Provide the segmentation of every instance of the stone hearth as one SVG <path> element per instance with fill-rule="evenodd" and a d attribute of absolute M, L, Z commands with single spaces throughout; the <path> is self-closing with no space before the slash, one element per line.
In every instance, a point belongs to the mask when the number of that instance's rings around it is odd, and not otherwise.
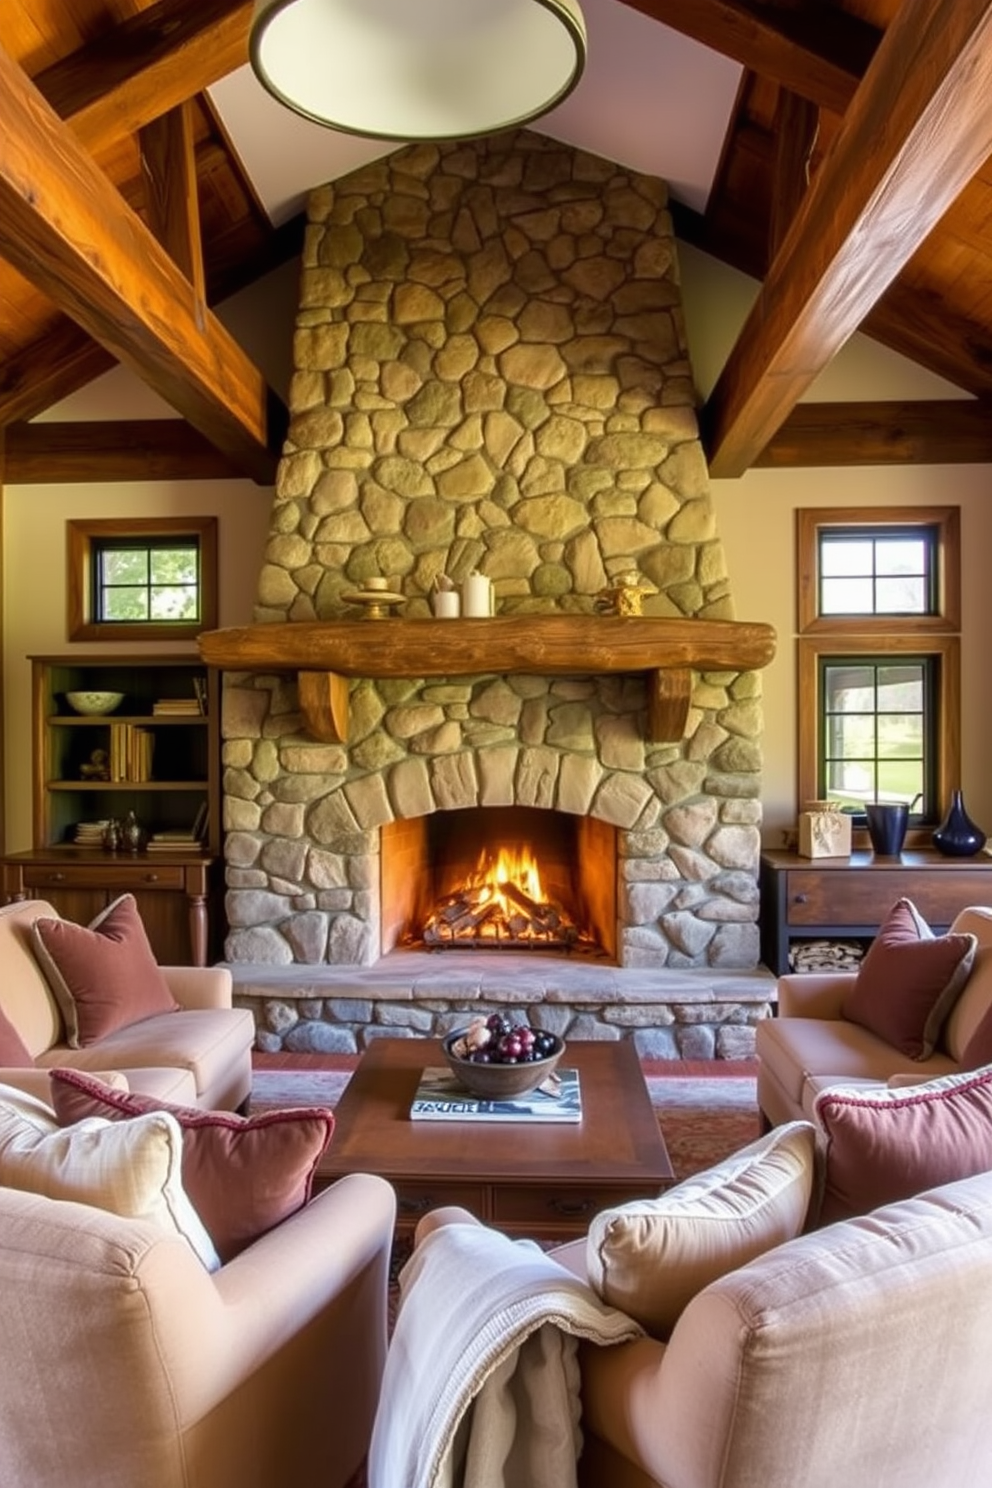
<path fill-rule="evenodd" d="M 753 1059 L 755 1023 L 771 1014 L 776 981 L 769 972 L 632 971 L 589 960 L 530 954 L 459 951 L 430 955 L 395 950 L 372 967 L 254 967 L 233 965 L 236 1003 L 255 1012 L 258 1048 L 268 1051 L 351 1053 L 378 1037 L 441 1036 L 478 1013 L 505 1009 L 533 1024 L 571 1039 L 633 1039 L 643 1059 Z"/>

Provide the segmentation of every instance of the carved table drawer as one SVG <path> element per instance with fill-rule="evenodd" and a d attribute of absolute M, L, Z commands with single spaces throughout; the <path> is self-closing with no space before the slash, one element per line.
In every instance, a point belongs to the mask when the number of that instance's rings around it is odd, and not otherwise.
<path fill-rule="evenodd" d="M 397 1196 L 397 1227 L 413 1224 L 432 1209 L 444 1206 L 455 1205 L 465 1208 L 482 1220 L 488 1218 L 487 1207 L 487 1190 L 485 1185 L 479 1184 L 448 1182 L 409 1182 L 405 1180 L 393 1183 Z"/>
<path fill-rule="evenodd" d="M 183 890 L 185 883 L 184 869 L 177 865 L 150 865 L 135 863 L 117 865 L 110 863 L 91 866 L 40 866 L 25 866 L 23 870 L 23 883 L 26 889 L 43 889 L 52 887 L 118 889 L 122 891 L 141 889 Z"/>
<path fill-rule="evenodd" d="M 530 1226 L 533 1233 L 539 1234 L 545 1229 L 583 1233 L 594 1215 L 603 1209 L 636 1197 L 644 1197 L 644 1188 L 618 1187 L 615 1193 L 601 1186 L 586 1188 L 580 1185 L 513 1185 L 496 1187 L 493 1194 L 493 1219 L 495 1223 L 525 1229 Z"/>

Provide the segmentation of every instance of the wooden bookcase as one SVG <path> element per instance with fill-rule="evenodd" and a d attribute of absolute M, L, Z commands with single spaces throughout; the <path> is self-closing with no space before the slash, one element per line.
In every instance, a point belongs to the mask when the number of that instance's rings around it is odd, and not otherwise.
<path fill-rule="evenodd" d="M 46 898 L 61 915 L 85 923 L 122 891 L 134 892 L 156 955 L 163 964 L 205 964 L 220 952 L 211 935 L 218 936 L 220 883 L 221 801 L 219 731 L 219 674 L 192 656 L 32 656 L 32 850 L 3 859 L 4 900 L 32 897 Z M 108 851 L 99 845 L 81 845 L 75 841 L 78 824 L 124 818 L 130 810 L 146 833 L 190 828 L 206 811 L 201 844 L 162 851 Z M 104 689 L 124 693 L 123 702 L 109 715 L 82 715 L 69 706 L 67 692 Z M 197 699 L 198 689 L 204 712 L 155 712 L 162 700 Z M 96 750 L 106 755 L 109 773 L 132 778 L 107 778 L 94 768 Z"/>

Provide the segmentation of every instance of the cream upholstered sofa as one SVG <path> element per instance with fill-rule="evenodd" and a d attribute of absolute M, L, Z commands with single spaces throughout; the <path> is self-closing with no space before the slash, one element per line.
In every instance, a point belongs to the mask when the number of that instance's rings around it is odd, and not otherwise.
<path fill-rule="evenodd" d="M 581 1350 L 584 1449 L 579 1462 L 580 1483 L 592 1488 L 836 1488 L 985 1488 L 992 1474 L 992 1374 L 985 1363 L 992 1318 L 992 1174 L 981 1174 L 791 1240 L 705 1287 L 686 1307 L 666 1344 L 649 1337 L 611 1349 Z"/>
<path fill-rule="evenodd" d="M 777 1016 L 759 1023 L 756 1034 L 758 1104 L 766 1122 L 772 1125 L 801 1118 L 812 1119 L 816 1095 L 827 1087 L 861 1082 L 870 1086 L 905 1079 L 922 1080 L 959 1072 L 969 1042 L 992 1003 L 992 908 L 974 906 L 963 909 L 951 924 L 950 933 L 972 933 L 979 943 L 970 974 L 943 1027 L 935 1050 L 927 1059 L 912 1060 L 864 1026 L 843 1018 L 841 1008 L 856 979 L 856 973 L 792 974 L 779 977 Z"/>
<path fill-rule="evenodd" d="M 578 1473 L 580 1488 L 941 1488 L 987 1488 L 992 1470 L 992 1373 L 985 1367 L 992 1312 L 992 1172 L 961 1179 L 848 1219 L 769 1244 L 772 1229 L 797 1222 L 794 1163 L 790 1215 L 767 1152 L 722 1187 L 707 1188 L 704 1176 L 680 1186 L 695 1195 L 679 1204 L 677 1188 L 662 1198 L 671 1207 L 663 1238 L 647 1241 L 646 1205 L 624 1207 L 594 1221 L 588 1237 L 551 1251 L 551 1257 L 618 1309 L 625 1285 L 641 1288 L 626 1310 L 645 1326 L 644 1336 L 606 1346 L 578 1343 L 580 1427 Z M 601 1256 L 617 1218 L 630 1211 L 616 1257 L 619 1295 L 605 1282 Z M 478 1223 L 463 1211 L 439 1211 L 422 1222 L 419 1239 L 435 1240 L 437 1226 Z M 471 1487 L 515 1488 L 494 1460 Z M 647 1328 L 643 1307 L 668 1314 L 664 1324 Z M 741 1264 L 726 1263 L 733 1249 L 755 1246 Z M 750 1223 L 763 1210 L 764 1249 Z M 495 1291 L 499 1272 L 489 1270 L 484 1285 Z M 765 1194 L 748 1209 L 756 1184 Z M 403 1299 L 396 1331 L 405 1324 Z"/>
<path fill-rule="evenodd" d="M 255 1029 L 250 1011 L 232 1007 L 232 978 L 227 968 L 161 968 L 180 1010 L 142 1019 L 80 1049 L 69 1046 L 63 1014 L 32 948 L 31 926 L 39 917 L 58 918 L 57 911 L 44 900 L 27 900 L 0 907 L 0 1007 L 33 1059 L 34 1067 L 0 1068 L 0 1083 L 13 1085 L 49 1100 L 48 1068 L 61 1065 L 97 1072 L 120 1071 L 131 1088 L 185 1105 L 198 1105 L 206 1109 L 236 1109 L 246 1101 L 251 1089 L 251 1052 Z"/>
<path fill-rule="evenodd" d="M 0 1482 L 10 1488 L 283 1488 L 342 1488 L 367 1452 L 386 1349 L 386 1300 L 395 1203 L 390 1185 L 370 1175 L 344 1177 L 214 1273 L 207 1271 L 182 1236 L 164 1233 L 147 1219 L 122 1218 L 98 1208 L 0 1187 L 0 1334 L 5 1352 L 0 1378 Z"/>

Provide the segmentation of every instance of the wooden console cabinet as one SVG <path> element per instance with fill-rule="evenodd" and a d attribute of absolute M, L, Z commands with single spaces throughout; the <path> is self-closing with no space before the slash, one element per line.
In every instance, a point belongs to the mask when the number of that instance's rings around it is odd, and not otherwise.
<path fill-rule="evenodd" d="M 204 965 L 219 955 L 220 914 L 211 914 L 211 901 L 220 899 L 220 774 L 218 677 L 193 656 L 68 655 L 32 658 L 33 845 L 30 850 L 7 855 L 0 866 L 4 902 L 36 897 L 47 900 L 62 916 L 86 924 L 123 891 L 133 893 L 159 963 Z M 109 851 L 75 842 L 78 824 L 125 817 L 130 810 L 147 833 L 189 830 L 199 815 L 204 822 L 200 844 L 170 844 L 166 850 Z M 75 712 L 66 699 L 67 692 L 95 689 L 122 692 L 124 701 L 111 714 L 86 715 Z M 136 751 L 128 768 L 107 769 L 110 779 L 93 770 L 94 751 L 118 750 L 137 735 L 145 736 L 145 754 L 139 766 Z M 175 703 L 188 698 L 190 712 L 177 711 Z"/>
<path fill-rule="evenodd" d="M 944 932 L 960 909 L 972 904 L 992 905 L 992 858 L 984 854 L 968 858 L 948 858 L 932 850 L 906 850 L 897 858 L 878 857 L 869 851 L 855 851 L 848 858 L 810 859 L 784 850 L 763 852 L 760 865 L 760 927 L 762 960 L 777 976 L 789 971 L 789 952 L 793 942 L 809 939 L 852 939 L 873 937 L 894 903 L 902 896 L 911 900 L 935 932 Z"/>

